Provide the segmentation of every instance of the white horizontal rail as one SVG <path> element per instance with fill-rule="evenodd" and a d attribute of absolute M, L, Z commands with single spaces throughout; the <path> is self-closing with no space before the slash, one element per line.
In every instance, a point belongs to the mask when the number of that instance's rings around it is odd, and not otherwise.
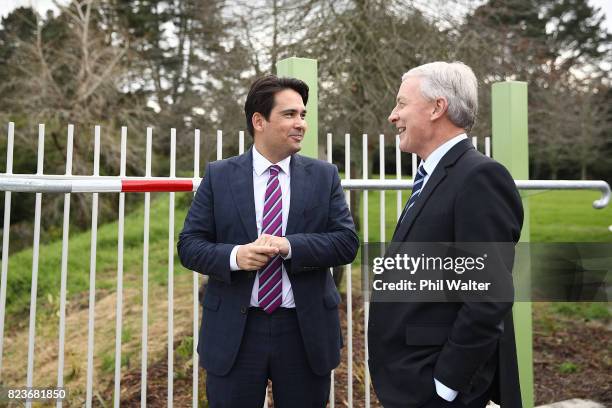
<path fill-rule="evenodd" d="M 150 177 L 119 177 L 115 176 L 97 177 L 91 176 L 19 175 L 1 174 L 0 179 L 0 191 L 43 193 L 98 192 L 165 192 L 196 191 L 202 178 Z M 603 180 L 593 181 L 571 180 L 515 180 L 517 188 L 521 190 L 593 190 L 601 192 L 601 197 L 593 202 L 593 207 L 597 209 L 605 208 L 610 203 L 611 191 L 609 184 Z M 412 188 L 412 180 L 384 179 L 345 179 L 340 182 L 345 190 L 400 190 Z"/>

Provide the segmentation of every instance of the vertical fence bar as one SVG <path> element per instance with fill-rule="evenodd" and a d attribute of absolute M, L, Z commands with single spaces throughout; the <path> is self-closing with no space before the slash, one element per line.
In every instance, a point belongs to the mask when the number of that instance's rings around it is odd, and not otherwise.
<path fill-rule="evenodd" d="M 119 208 L 118 231 L 118 256 L 117 277 L 116 322 L 115 355 L 114 386 L 114 407 L 119 408 L 120 404 L 121 359 L 122 327 L 123 286 L 123 259 L 124 237 L 125 193 L 119 193 Z M 121 150 L 120 173 L 120 177 L 125 177 L 126 167 L 127 127 L 123 126 L 121 129 Z"/>
<path fill-rule="evenodd" d="M 330 381 L 331 381 L 330 385 L 329 408 L 335 408 L 335 370 L 331 371 Z M 326 139 L 326 150 L 327 154 L 326 155 L 328 163 L 332 163 L 332 134 L 327 132 Z M 333 276 L 333 268 L 330 268 L 331 272 Z"/>
<path fill-rule="evenodd" d="M 174 215 L 175 193 L 170 191 L 169 196 L 169 210 L 168 253 L 168 375 L 167 379 L 168 383 L 168 402 L 167 406 L 170 408 L 173 406 L 173 379 L 174 375 L 173 370 L 173 344 L 174 340 L 173 333 L 173 308 L 174 300 L 173 296 L 174 284 Z M 175 178 L 176 156 L 176 128 L 171 128 L 170 178 Z"/>
<path fill-rule="evenodd" d="M 142 298 L 142 322 L 141 345 L 141 407 L 146 407 L 147 395 L 148 369 L 148 324 L 149 266 L 148 260 L 149 256 L 150 215 L 150 192 L 144 192 L 144 215 L 143 238 L 143 265 Z M 152 128 L 147 126 L 146 141 L 145 164 L 145 177 L 151 177 L 152 149 Z"/>
<path fill-rule="evenodd" d="M 401 152 L 399 146 L 400 140 L 399 135 L 395 135 L 395 142 L 396 164 L 396 179 L 400 181 L 402 177 L 401 160 Z M 402 203 L 402 190 L 398 189 L 396 193 L 397 194 L 396 211 L 396 220 L 398 220 L 403 208 Z"/>
<path fill-rule="evenodd" d="M 414 181 L 414 177 L 415 179 L 417 173 L 417 169 L 418 159 L 416 154 L 412 152 L 411 156 L 412 174 L 412 178 Z"/>
<path fill-rule="evenodd" d="M 368 212 L 368 204 L 369 194 L 368 190 L 364 189 L 362 197 L 363 201 L 362 205 L 363 223 L 363 242 L 366 243 L 368 242 L 369 231 Z M 362 140 L 362 179 L 369 179 L 368 172 L 368 135 L 363 133 Z"/>
<path fill-rule="evenodd" d="M 29 338 L 28 351 L 27 374 L 26 387 L 33 387 L 34 363 L 36 318 L 37 295 L 37 289 L 39 258 L 40 231 L 41 215 L 41 205 L 42 193 L 36 193 L 35 204 L 35 217 L 34 226 L 33 249 L 32 272 L 31 289 L 29 331 L 28 340 Z M 39 124 L 38 146 L 37 175 L 43 175 L 45 124 Z M 30 408 L 33 404 L 28 401 L 25 407 Z"/>
<path fill-rule="evenodd" d="M 471 139 L 473 145 L 476 150 L 478 150 L 478 148 L 477 137 L 475 136 L 474 135 Z"/>
<path fill-rule="evenodd" d="M 243 154 L 245 149 L 244 138 L 244 131 L 239 131 L 239 154 Z"/>
<path fill-rule="evenodd" d="M 59 337 L 58 365 L 57 382 L 57 387 L 62 388 L 64 384 L 63 378 L 64 366 L 65 340 L 66 310 L 67 284 L 67 269 L 68 255 L 69 233 L 70 201 L 71 193 L 64 193 L 63 229 L 62 244 L 61 267 L 60 300 Z M 66 168 L 66 176 L 72 175 L 72 164 L 74 131 L 74 124 L 68 124 L 67 145 Z M 58 408 L 62 406 L 62 400 L 57 399 L 56 404 Z"/>
<path fill-rule="evenodd" d="M 352 317 L 352 270 L 351 263 L 345 266 L 346 282 L 346 291 L 347 313 L 347 361 L 348 365 L 347 370 L 348 381 L 347 396 L 349 408 L 353 408 L 353 344 L 352 340 L 353 336 Z M 349 180 L 351 178 L 350 171 L 350 134 L 346 133 L 345 136 L 345 179 Z M 344 193 L 350 210 L 350 203 L 351 193 L 349 189 Z"/>
<path fill-rule="evenodd" d="M 370 408 L 370 378 L 368 366 L 368 362 L 369 354 L 367 338 L 369 314 L 369 302 L 365 295 L 363 299 L 364 315 L 364 369 L 365 407 Z M 369 240 L 369 220 L 368 216 L 369 206 L 369 196 L 368 191 L 364 189 L 362 194 L 363 219 L 362 217 L 363 238 L 362 243 L 367 244 Z M 367 134 L 363 134 L 362 147 L 362 179 L 368 179 L 368 138 Z M 362 288 L 362 293 L 365 293 L 365 288 Z"/>
<path fill-rule="evenodd" d="M 7 280 L 8 269 L 9 247 L 10 220 L 11 208 L 11 191 L 5 191 L 5 200 L 3 226 L 2 261 L 0 284 L 0 378 L 1 380 L 2 369 L 3 343 L 4 337 L 5 315 Z M 6 174 L 12 174 L 13 160 L 14 134 L 14 122 L 9 122 L 8 127 L 7 153 L 6 160 Z"/>
<path fill-rule="evenodd" d="M 197 346 L 199 339 L 198 323 L 199 319 L 199 286 L 200 284 L 199 273 L 194 271 L 193 274 L 193 311 L 194 315 L 193 324 L 193 349 L 192 372 L 192 389 L 193 387 L 192 407 L 198 407 L 198 395 L 199 389 L 198 385 L 199 369 L 199 362 L 197 350 Z M 200 160 L 200 130 L 196 128 L 194 135 L 194 178 L 199 178 Z M 244 142 L 244 132 L 242 130 L 239 137 Z M 242 149 L 244 149 L 244 144 L 242 142 Z"/>
<path fill-rule="evenodd" d="M 488 135 L 486 138 L 485 136 L 485 154 L 487 157 L 491 157 L 491 139 Z"/>
<path fill-rule="evenodd" d="M 380 190 L 380 237 L 379 242 L 385 242 L 386 222 L 386 194 L 385 190 Z M 384 138 L 384 134 L 379 134 L 379 176 L 380 180 L 385 180 L 385 154 L 384 150 L 385 146 Z"/>
<path fill-rule="evenodd" d="M 88 314 L 88 344 L 87 367 L 86 404 L 87 408 L 92 408 L 93 388 L 93 365 L 94 343 L 95 304 L 95 290 L 96 268 L 97 226 L 98 210 L 98 193 L 93 193 L 92 202 L 91 236 L 90 249 L 89 303 Z M 94 161 L 93 176 L 99 176 L 100 142 L 100 126 L 96 125 L 94 129 Z"/>

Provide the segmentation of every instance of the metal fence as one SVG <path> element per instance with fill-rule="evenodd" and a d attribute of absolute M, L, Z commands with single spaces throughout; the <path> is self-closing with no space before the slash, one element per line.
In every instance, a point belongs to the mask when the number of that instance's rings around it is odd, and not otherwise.
<path fill-rule="evenodd" d="M 94 328 L 96 297 L 96 260 L 99 193 L 119 192 L 117 259 L 117 269 L 114 371 L 114 406 L 118 408 L 121 398 L 121 377 L 123 312 L 125 193 L 144 192 L 144 210 L 142 288 L 141 377 L 140 388 L 141 406 L 146 406 L 147 394 L 148 350 L 150 341 L 161 341 L 148 338 L 149 302 L 149 239 L 151 192 L 169 192 L 168 236 L 167 339 L 168 366 L 167 385 L 168 407 L 173 405 L 174 365 L 174 270 L 175 250 L 174 211 L 175 191 L 196 191 L 200 181 L 200 130 L 195 130 L 193 137 L 193 178 L 176 178 L 176 129 L 170 129 L 170 173 L 168 177 L 151 177 L 153 130 L 147 127 L 145 170 L 145 177 L 126 177 L 127 127 L 121 129 L 121 149 L 120 171 L 118 176 L 100 176 L 100 126 L 94 127 L 93 171 L 91 176 L 72 175 L 74 125 L 69 125 L 67 131 L 66 170 L 65 175 L 48 175 L 43 173 L 45 126 L 39 124 L 37 170 L 35 174 L 13 174 L 14 123 L 8 126 L 6 172 L 0 175 L 0 190 L 5 191 L 5 199 L 0 290 L 0 384 L 10 384 L 12 379 L 3 377 L 2 364 L 4 340 L 7 281 L 10 277 L 8 272 L 11 201 L 11 192 L 35 192 L 35 206 L 31 288 L 27 352 L 27 377 L 25 386 L 34 387 L 37 291 L 41 222 L 41 202 L 43 193 L 64 193 L 59 310 L 57 387 L 64 387 L 67 286 L 70 207 L 70 194 L 75 193 L 92 193 L 88 312 L 86 391 L 85 405 L 92 407 L 94 376 Z M 399 149 L 399 136 L 395 136 L 395 153 L 396 173 L 394 179 L 385 176 L 385 136 L 378 135 L 379 159 L 379 179 L 368 179 L 368 135 L 362 135 L 361 179 L 351 179 L 351 135 L 345 134 L 344 139 L 345 177 L 342 181 L 348 203 L 353 192 L 362 195 L 361 231 L 364 243 L 369 239 L 368 195 L 370 190 L 380 191 L 379 234 L 381 242 L 386 239 L 385 228 L 389 220 L 385 212 L 385 190 L 396 190 L 396 210 L 392 223 L 401 213 L 404 202 L 402 191 L 412 187 L 412 179 L 402 179 L 402 155 Z M 603 208 L 609 203 L 610 189 L 607 183 L 600 181 L 580 181 L 516 180 L 517 188 L 534 190 L 553 189 L 585 189 L 601 191 L 601 198 L 592 203 L 594 208 Z M 347 330 L 346 334 L 347 372 L 347 403 L 350 408 L 354 403 L 353 376 L 353 296 L 352 267 L 348 264 L 345 268 Z M 202 281 L 200 274 L 194 272 L 192 294 L 193 336 L 192 405 L 198 405 L 198 364 L 197 351 L 199 316 L 198 291 Z M 364 338 L 364 399 L 366 408 L 371 405 L 370 382 L 367 366 L 367 342 Z M 223 131 L 216 132 L 216 160 L 223 159 Z M 488 157 L 491 153 L 491 140 L 487 136 L 479 146 L 477 137 L 472 137 L 473 145 L 483 148 Z M 326 159 L 332 163 L 332 134 L 327 134 Z M 367 333 L 369 302 L 363 301 L 364 334 Z M 238 132 L 239 154 L 245 151 L 244 132 Z M 334 386 L 337 382 L 332 375 L 330 406 L 335 407 Z M 411 161 L 412 175 L 416 173 L 417 163 L 416 154 L 407 157 Z"/>

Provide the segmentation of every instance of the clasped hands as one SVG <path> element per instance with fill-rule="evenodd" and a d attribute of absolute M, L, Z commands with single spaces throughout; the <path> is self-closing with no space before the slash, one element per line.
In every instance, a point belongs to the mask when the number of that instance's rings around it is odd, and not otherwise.
<path fill-rule="evenodd" d="M 289 241 L 284 237 L 280 237 L 267 234 L 262 234 L 256 241 L 239 247 L 236 254 L 236 260 L 238 267 L 242 270 L 258 270 L 267 264 L 269 260 L 279 254 L 283 257 L 287 256 L 289 252 Z"/>

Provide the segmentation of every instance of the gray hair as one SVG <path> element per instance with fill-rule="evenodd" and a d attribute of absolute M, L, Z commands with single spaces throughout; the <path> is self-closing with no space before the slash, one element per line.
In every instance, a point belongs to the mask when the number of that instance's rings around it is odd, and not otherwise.
<path fill-rule="evenodd" d="M 420 85 L 422 95 L 431 101 L 443 96 L 448 101 L 448 118 L 455 125 L 469 131 L 474 124 L 478 108 L 477 80 L 471 68 L 463 63 L 458 61 L 450 63 L 438 61 L 416 67 L 405 73 L 402 77 L 402 82 L 409 77 L 418 77 L 422 79 Z"/>

